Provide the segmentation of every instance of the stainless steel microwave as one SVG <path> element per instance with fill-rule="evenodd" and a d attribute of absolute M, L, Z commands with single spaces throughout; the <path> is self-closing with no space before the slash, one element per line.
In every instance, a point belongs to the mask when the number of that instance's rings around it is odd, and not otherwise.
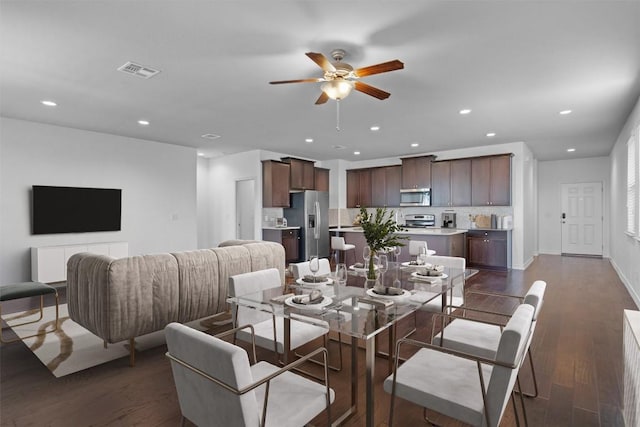
<path fill-rule="evenodd" d="M 430 196 L 431 192 L 430 188 L 422 188 L 418 189 L 400 189 L 400 206 L 431 206 L 431 198 Z"/>

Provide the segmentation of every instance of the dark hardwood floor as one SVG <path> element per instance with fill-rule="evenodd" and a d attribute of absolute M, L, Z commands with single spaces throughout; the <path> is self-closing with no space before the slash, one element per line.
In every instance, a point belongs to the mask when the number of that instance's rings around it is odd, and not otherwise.
<path fill-rule="evenodd" d="M 547 281 L 545 300 L 532 344 L 540 388 L 540 397 L 526 400 L 530 426 L 622 426 L 622 379 L 623 369 L 622 346 L 622 309 L 637 309 L 608 260 L 542 255 L 525 271 L 497 272 L 482 271 L 467 281 L 468 289 L 495 291 L 522 295 L 536 279 Z M 180 414 L 168 360 L 164 356 L 165 346 L 137 353 L 136 367 L 130 369 L 127 357 L 57 379 L 47 369 L 21 342 L 0 347 L 0 426 L 177 426 L 180 421 Z M 331 374 L 331 385 L 338 395 L 332 409 L 334 417 L 348 406 L 349 386 L 349 351 L 344 351 L 344 372 Z M 386 360 L 378 358 L 376 362 L 376 425 L 386 425 L 390 398 L 382 389 L 382 381 L 388 374 Z M 421 409 L 412 404 L 397 400 L 395 426 L 423 425 Z M 473 302 L 492 309 L 507 310 L 509 305 L 500 299 L 472 296 Z M 422 326 L 415 337 L 428 340 L 431 329 L 429 315 L 420 313 L 418 321 Z M 362 410 L 347 422 L 347 426 L 364 426 L 364 414 Z M 510 406 L 502 421 L 501 426 L 516 425 Z M 4 312 L 26 309 L 23 303 L 3 304 Z M 524 367 L 522 374 L 523 388 L 531 385 L 529 371 Z M 360 377 L 360 407 L 364 408 L 364 378 Z M 458 426 L 457 422 L 433 416 L 443 426 Z M 337 342 L 333 341 L 329 345 L 332 358 L 336 357 Z M 261 357 L 273 360 L 269 353 L 261 352 Z M 315 423 L 321 425 L 322 416 Z"/>

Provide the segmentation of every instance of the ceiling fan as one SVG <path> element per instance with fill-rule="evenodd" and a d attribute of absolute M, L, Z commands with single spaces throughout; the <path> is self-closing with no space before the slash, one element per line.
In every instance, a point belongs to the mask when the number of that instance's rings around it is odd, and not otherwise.
<path fill-rule="evenodd" d="M 356 69 L 349 64 L 341 61 L 347 53 L 342 49 L 335 49 L 330 53 L 335 62 L 332 62 L 321 53 L 307 52 L 306 55 L 323 69 L 324 75 L 320 78 L 314 78 L 293 80 L 277 81 L 271 81 L 270 84 L 300 83 L 311 83 L 324 82 L 321 87 L 322 93 L 315 103 L 316 105 L 326 103 L 329 99 L 340 100 L 345 98 L 354 89 L 361 92 L 382 100 L 388 98 L 391 94 L 382 90 L 362 82 L 358 79 L 367 76 L 402 69 L 404 68 L 404 64 L 400 60 L 395 60 Z"/>

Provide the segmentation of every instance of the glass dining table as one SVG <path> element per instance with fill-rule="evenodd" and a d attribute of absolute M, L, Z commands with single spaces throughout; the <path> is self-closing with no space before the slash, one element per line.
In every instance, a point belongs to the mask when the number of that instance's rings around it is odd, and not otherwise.
<path fill-rule="evenodd" d="M 416 311 L 424 304 L 437 298 L 442 298 L 442 306 L 446 306 L 446 298 L 452 282 L 465 271 L 446 268 L 441 278 L 423 278 L 417 275 L 414 268 L 397 265 L 386 273 L 385 285 L 393 284 L 402 289 L 402 294 L 392 296 L 376 294 L 373 290 L 362 287 L 365 282 L 364 272 L 351 269 L 348 281 L 349 286 L 338 286 L 331 283 L 305 283 L 301 278 L 287 288 L 294 291 L 288 294 L 283 294 L 284 288 L 276 288 L 245 295 L 227 298 L 227 302 L 264 311 L 284 318 L 284 363 L 292 362 L 294 355 L 290 346 L 290 318 L 326 328 L 331 331 L 351 338 L 351 404 L 348 410 L 334 421 L 331 425 L 339 425 L 357 412 L 358 382 L 359 369 L 358 358 L 359 343 L 364 342 L 365 356 L 366 426 L 374 426 L 374 374 L 376 351 L 376 337 L 385 330 L 389 330 L 389 369 L 391 373 L 396 324 Z M 314 305 L 297 304 L 293 301 L 294 295 L 308 293 L 313 290 L 319 290 L 323 296 L 322 303 Z"/>

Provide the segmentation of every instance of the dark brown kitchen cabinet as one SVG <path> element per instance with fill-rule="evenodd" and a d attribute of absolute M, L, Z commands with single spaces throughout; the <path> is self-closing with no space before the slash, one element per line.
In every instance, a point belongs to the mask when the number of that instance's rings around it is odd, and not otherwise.
<path fill-rule="evenodd" d="M 299 253 L 300 241 L 299 230 L 295 229 L 289 230 L 281 230 L 281 243 L 285 250 L 285 256 L 286 262 L 295 262 L 299 260 Z"/>
<path fill-rule="evenodd" d="M 315 173 L 314 162 L 306 160 L 288 157 L 280 159 L 284 162 L 290 164 L 290 190 L 311 190 L 315 189 Z"/>
<path fill-rule="evenodd" d="M 273 160 L 266 160 L 262 162 L 263 166 L 263 207 L 290 207 L 289 197 L 290 181 L 290 165 L 286 163 Z"/>
<path fill-rule="evenodd" d="M 467 233 L 467 265 L 471 267 L 475 267 L 491 269 L 506 270 L 511 267 L 511 232 L 507 230 L 469 230 Z"/>
<path fill-rule="evenodd" d="M 485 206 L 489 205 L 502 206 L 506 206 L 511 205 L 511 154 L 506 155 L 490 156 L 473 158 L 471 163 L 472 195 L 472 206 Z"/>
<path fill-rule="evenodd" d="M 263 240 L 279 243 L 284 247 L 285 253 L 285 258 L 286 262 L 295 262 L 299 261 L 300 253 L 300 236 L 299 229 L 285 229 L 265 228 L 263 231 Z"/>
<path fill-rule="evenodd" d="M 346 171 L 347 189 L 347 208 L 372 207 L 372 176 L 371 169 L 355 169 Z"/>
<path fill-rule="evenodd" d="M 329 176 L 330 170 L 322 168 L 315 168 L 315 191 L 324 191 L 329 192 Z"/>
<path fill-rule="evenodd" d="M 398 207 L 400 203 L 401 169 L 401 166 L 388 166 L 384 167 L 371 168 L 371 207 Z"/>
<path fill-rule="evenodd" d="M 432 173 L 432 185 L 431 190 L 432 206 L 446 207 L 459 206 L 471 206 L 471 159 L 457 159 L 455 160 L 433 162 L 431 167 Z"/>
<path fill-rule="evenodd" d="M 402 158 L 402 180 L 401 185 L 403 189 L 430 188 L 432 175 L 431 168 L 431 163 L 433 159 L 433 156 L 422 156 L 418 157 Z"/>

